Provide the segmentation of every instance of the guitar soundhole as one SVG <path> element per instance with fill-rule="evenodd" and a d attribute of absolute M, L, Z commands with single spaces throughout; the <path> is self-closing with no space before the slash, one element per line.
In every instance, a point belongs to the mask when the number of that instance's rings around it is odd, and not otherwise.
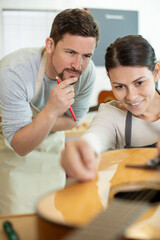
<path fill-rule="evenodd" d="M 160 202 L 160 192 L 159 190 L 149 189 L 142 189 L 140 190 L 134 191 L 118 192 L 115 196 L 115 198 L 126 200 L 137 201 L 143 201 L 151 203 Z"/>

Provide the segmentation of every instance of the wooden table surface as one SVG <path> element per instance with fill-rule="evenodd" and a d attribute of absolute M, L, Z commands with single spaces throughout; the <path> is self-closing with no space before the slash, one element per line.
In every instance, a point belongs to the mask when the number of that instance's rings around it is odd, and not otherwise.
<path fill-rule="evenodd" d="M 3 223 L 6 221 L 10 221 L 12 224 L 16 233 L 17 233 L 20 239 L 21 240 L 38 240 L 38 231 L 37 218 L 36 214 L 26 214 L 24 215 L 19 215 L 1 216 L 0 219 L 0 240 L 8 240 L 7 234 L 5 232 L 3 228 Z"/>
<path fill-rule="evenodd" d="M 12 223 L 14 230 L 17 234 L 19 236 L 19 240 L 62 240 L 74 229 L 63 226 L 54 224 L 49 222 L 35 214 L 26 214 L 24 215 L 19 215 L 1 216 L 0 219 L 0 240 L 7 240 L 9 239 L 4 229 L 3 228 L 3 224 L 5 221 L 9 221 Z"/>

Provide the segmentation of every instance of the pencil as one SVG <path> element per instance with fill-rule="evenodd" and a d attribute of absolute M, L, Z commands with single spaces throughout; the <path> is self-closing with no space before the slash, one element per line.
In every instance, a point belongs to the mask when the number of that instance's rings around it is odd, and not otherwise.
<path fill-rule="evenodd" d="M 70 105 L 69 109 L 72 116 L 75 122 L 76 121 L 77 121 L 76 117 L 73 110 L 71 106 Z M 58 84 L 61 82 L 59 78 L 57 77 L 56 76 L 56 80 Z"/>

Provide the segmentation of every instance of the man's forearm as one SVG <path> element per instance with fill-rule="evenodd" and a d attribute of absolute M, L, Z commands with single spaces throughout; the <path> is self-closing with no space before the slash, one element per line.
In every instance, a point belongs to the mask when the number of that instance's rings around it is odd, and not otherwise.
<path fill-rule="evenodd" d="M 57 117 L 58 116 L 55 116 L 48 111 L 47 112 L 47 108 L 44 108 L 33 120 L 31 123 L 22 128 L 16 132 L 12 139 L 11 144 L 16 153 L 22 156 L 23 156 L 34 150 L 34 149 L 40 145 L 51 131 L 52 128 L 56 121 Z"/>
<path fill-rule="evenodd" d="M 51 131 L 52 132 L 59 131 L 68 130 L 74 128 L 77 124 L 70 118 L 65 115 L 61 115 L 63 116 L 59 116 L 56 120 L 55 123 L 52 128 Z"/>
<path fill-rule="evenodd" d="M 41 144 L 51 131 L 52 132 L 66 130 L 70 129 L 76 126 L 76 123 L 73 121 L 68 117 L 64 115 L 57 118 L 57 117 L 52 114 L 48 114 L 48 113 L 45 107 L 36 117 L 32 122 L 15 133 L 12 140 L 11 145 L 17 154 L 24 156 L 32 151 Z"/>

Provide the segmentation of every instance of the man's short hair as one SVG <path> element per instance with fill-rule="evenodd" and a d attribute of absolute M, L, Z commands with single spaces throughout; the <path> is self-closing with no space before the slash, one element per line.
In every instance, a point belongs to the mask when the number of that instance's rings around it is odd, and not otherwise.
<path fill-rule="evenodd" d="M 73 35 L 75 35 L 87 37 L 95 37 L 96 39 L 96 45 L 97 47 L 100 36 L 99 28 L 93 16 L 89 13 L 82 9 L 75 8 L 77 9 L 67 9 L 59 13 L 55 18 L 53 22 L 52 27 L 50 34 L 50 36 L 54 41 L 55 45 L 63 38 L 64 34 L 69 33 Z"/>

